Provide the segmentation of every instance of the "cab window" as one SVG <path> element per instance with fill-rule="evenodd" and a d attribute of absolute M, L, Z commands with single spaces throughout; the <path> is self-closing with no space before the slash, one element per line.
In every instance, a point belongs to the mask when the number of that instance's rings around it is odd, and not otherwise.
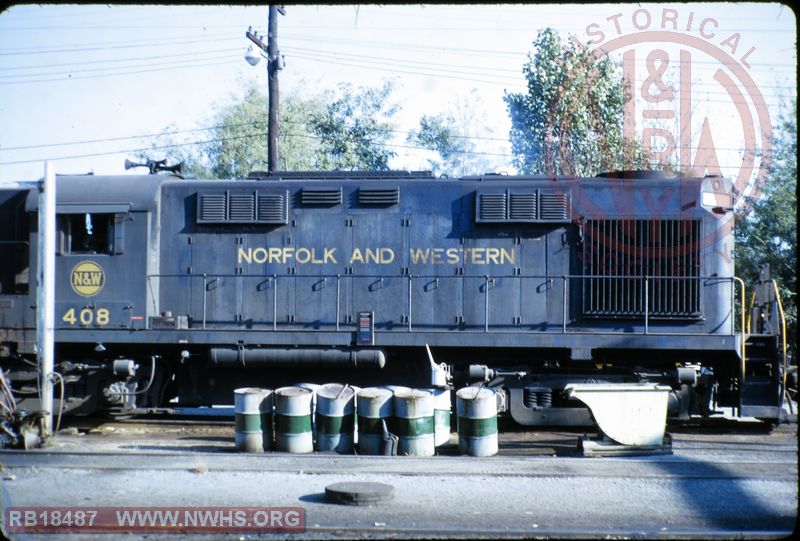
<path fill-rule="evenodd" d="M 62 234 L 61 245 L 63 254 L 113 254 L 113 248 L 115 215 L 102 213 L 82 213 L 80 214 L 65 214 L 59 216 L 59 229 Z"/>

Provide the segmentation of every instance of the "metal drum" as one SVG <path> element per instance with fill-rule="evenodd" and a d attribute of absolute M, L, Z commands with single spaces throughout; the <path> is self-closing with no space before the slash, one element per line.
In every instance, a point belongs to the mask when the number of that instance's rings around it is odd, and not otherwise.
<path fill-rule="evenodd" d="M 275 390 L 275 406 L 276 446 L 279 451 L 287 451 L 291 453 L 305 453 L 313 451 L 312 421 L 312 405 L 313 391 L 307 388 L 299 387 L 283 387 Z"/>
<path fill-rule="evenodd" d="M 316 441 L 316 436 L 317 436 L 315 419 L 316 405 L 316 394 L 319 389 L 322 385 L 313 383 L 299 383 L 294 385 L 297 387 L 309 389 L 313 391 L 311 406 L 312 410 L 312 436 L 314 441 Z"/>
<path fill-rule="evenodd" d="M 435 425 L 434 434 L 435 446 L 440 446 L 449 443 L 451 430 L 451 412 L 452 408 L 451 401 L 451 391 L 448 389 L 426 388 L 425 391 L 431 393 L 434 398 L 434 421 Z"/>
<path fill-rule="evenodd" d="M 393 392 L 387 388 L 370 387 L 359 391 L 357 397 L 357 408 L 359 440 L 358 445 L 359 450 L 362 454 L 373 455 L 383 455 L 383 434 L 382 421 L 389 421 L 393 413 Z"/>
<path fill-rule="evenodd" d="M 235 437 L 235 446 L 237 450 L 247 452 L 262 452 L 271 450 L 272 434 L 273 394 L 271 390 L 256 388 L 239 388 L 234 391 Z"/>
<path fill-rule="evenodd" d="M 396 391 L 394 399 L 395 425 L 394 430 L 399 439 L 397 453 L 401 455 L 424 456 L 433 456 L 435 452 L 434 424 L 434 398 L 431 393 L 421 390 L 414 389 L 409 391 Z"/>
<path fill-rule="evenodd" d="M 317 398 L 315 417 L 316 433 L 316 450 L 321 451 L 335 451 L 339 453 L 347 453 L 352 451 L 354 442 L 355 396 L 355 390 L 348 385 L 334 384 L 322 385 L 316 394 Z"/>
<path fill-rule="evenodd" d="M 393 396 L 397 394 L 397 392 L 407 392 L 413 390 L 409 387 L 397 385 L 383 385 L 378 388 L 388 389 L 392 392 Z M 387 426 L 391 433 L 396 433 L 396 418 L 393 414 L 390 418 L 386 420 Z"/>
<path fill-rule="evenodd" d="M 394 395 L 398 392 L 405 392 L 413 390 L 409 387 L 396 385 L 383 385 L 378 387 L 390 390 Z"/>
<path fill-rule="evenodd" d="M 457 393 L 457 416 L 460 451 L 469 455 L 482 457 L 495 455 L 498 451 L 497 405 L 497 401 L 494 391 L 486 388 L 472 387 L 461 388 Z"/>

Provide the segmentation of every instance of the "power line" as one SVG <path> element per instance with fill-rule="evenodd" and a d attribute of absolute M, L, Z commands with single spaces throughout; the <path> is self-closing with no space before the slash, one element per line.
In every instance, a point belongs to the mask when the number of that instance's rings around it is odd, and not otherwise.
<path fill-rule="evenodd" d="M 189 65 L 184 63 L 180 63 L 174 66 L 121 72 L 73 77 L 64 77 L 47 79 L 27 80 L 20 81 L 0 82 L 0 86 L 5 85 L 27 84 L 44 82 L 65 81 L 89 79 L 146 73 L 151 72 L 156 72 L 168 70 L 172 71 L 182 69 L 201 68 L 222 65 L 229 65 L 239 61 L 233 60 L 227 60 L 227 61 L 195 64 Z"/>
<path fill-rule="evenodd" d="M 423 65 L 435 66 L 437 69 L 441 67 L 452 68 L 475 69 L 475 65 L 468 66 L 448 63 L 446 64 L 414 60 L 409 60 L 356 54 L 330 50 L 324 51 L 320 51 L 316 49 L 310 49 L 298 47 L 289 47 L 285 51 L 295 51 L 308 54 L 317 54 L 336 57 L 339 56 L 344 56 L 356 59 L 360 58 L 370 60 L 376 60 L 414 66 Z M 522 73 L 520 69 L 514 69 L 494 67 L 480 67 L 480 71 L 493 71 L 518 74 Z"/>
<path fill-rule="evenodd" d="M 14 70 L 24 70 L 46 68 L 83 65 L 110 63 L 118 64 L 123 62 L 149 60 L 155 60 L 167 58 L 175 58 L 189 56 L 197 56 L 197 52 L 188 52 L 169 55 L 162 55 L 139 57 L 134 57 L 96 60 L 76 62 L 72 62 L 52 64 L 45 64 L 5 67 L 0 68 L 0 72 Z M 204 54 L 213 53 L 220 53 L 224 52 L 231 53 L 239 51 L 239 47 L 235 48 L 210 50 L 204 51 Z M 51 75 L 50 73 L 36 75 Z"/>
<path fill-rule="evenodd" d="M 48 54 L 72 52 L 101 51 L 116 49 L 151 47 L 162 45 L 180 45 L 202 43 L 208 43 L 209 39 L 193 39 L 189 40 L 161 42 L 152 41 L 125 45 L 118 43 L 114 45 L 100 43 L 98 47 L 81 47 L 62 49 L 56 49 L 52 48 L 22 51 L 6 52 L 0 52 L 0 56 L 12 56 L 27 55 Z M 241 41 L 241 37 L 231 37 L 229 38 L 221 38 L 214 41 Z"/>
<path fill-rule="evenodd" d="M 309 59 L 308 53 L 327 58 L 338 60 L 341 55 L 343 60 L 349 60 L 353 62 L 364 62 L 382 65 L 408 67 L 412 68 L 418 66 L 424 69 L 432 69 L 441 72 L 453 73 L 462 75 L 487 76 L 512 82 L 519 82 L 518 78 L 509 77 L 501 75 L 486 74 L 485 71 L 490 70 L 521 74 L 521 70 L 514 70 L 502 68 L 481 67 L 476 71 L 463 71 L 453 70 L 448 68 L 463 68 L 469 70 L 472 66 L 445 64 L 420 61 L 410 61 L 388 58 L 337 52 L 333 51 L 319 52 L 313 50 L 293 47 L 286 51 L 298 51 L 300 58 Z M 779 85 L 764 87 L 756 85 L 743 84 L 742 88 L 749 89 L 755 88 L 761 91 L 765 88 L 782 89 Z M 693 82 L 691 86 L 719 86 L 719 83 L 703 82 Z M 702 94 L 729 95 L 725 92 L 706 91 Z M 777 95 L 761 94 L 765 97 L 773 97 L 784 98 L 784 95 Z"/>
<path fill-rule="evenodd" d="M 170 67 L 178 67 L 182 66 L 195 67 L 196 65 L 187 66 L 186 61 L 172 61 L 157 63 L 149 63 L 143 66 L 139 66 L 133 65 L 117 67 L 110 67 L 88 68 L 32 74 L 24 74 L 0 75 L 0 79 L 5 79 L 19 77 L 42 77 L 58 75 L 69 75 L 77 73 L 96 73 L 98 77 L 118 74 L 114 72 L 106 74 L 98 73 L 109 70 L 117 70 L 144 67 L 149 68 L 141 72 L 155 71 L 149 67 L 167 66 Z M 220 60 L 224 58 L 230 58 L 230 52 L 224 54 L 205 57 L 196 61 Z"/>
<path fill-rule="evenodd" d="M 484 79 L 478 79 L 474 77 L 464 77 L 452 75 L 442 75 L 398 69 L 392 69 L 393 73 L 401 73 L 447 79 L 464 80 L 502 86 L 509 87 L 507 83 L 496 81 L 491 81 Z M 298 57 L 306 60 L 314 62 L 333 64 L 364 69 L 370 69 L 374 70 L 385 71 L 385 68 L 360 64 L 356 64 L 337 61 L 326 60 L 310 57 Z M 524 89 L 520 83 L 519 89 Z"/>
<path fill-rule="evenodd" d="M 301 53 L 297 53 L 298 58 L 319 60 L 324 59 L 329 59 L 337 62 L 341 60 L 358 63 L 365 66 L 370 65 L 386 66 L 393 69 L 397 67 L 412 69 L 416 66 L 419 66 L 415 73 L 436 76 L 443 73 L 479 77 L 483 79 L 489 78 L 510 83 L 523 83 L 524 79 L 521 74 L 517 78 L 508 76 L 484 73 L 480 71 L 466 71 L 450 69 L 445 66 L 429 67 L 413 63 L 399 62 L 392 60 L 362 60 L 345 58 L 341 59 L 337 56 L 332 54 L 322 53 L 312 56 Z M 431 70 L 429 72 L 419 70 Z"/>
<path fill-rule="evenodd" d="M 51 157 L 46 159 L 54 161 L 104 156 L 118 154 L 126 154 L 198 145 L 220 143 L 256 137 L 266 136 L 268 132 L 257 132 L 244 135 L 211 139 L 207 140 L 176 143 L 146 147 L 67 156 Z M 401 148 L 437 152 L 433 148 L 395 143 L 384 143 L 371 141 L 370 144 L 395 148 Z M 516 154 L 486 152 L 471 150 L 454 150 L 450 152 L 464 154 L 514 158 Z M 280 136 L 303 138 L 319 140 L 325 140 L 325 137 L 309 134 L 285 133 Z M 0 165 L 12 165 L 41 162 L 43 158 L 35 159 L 0 162 Z M 742 164 L 719 164 L 724 168 L 736 168 Z M 726 149 L 731 151 L 746 152 L 742 149 Z M 691 146 L 689 148 L 698 151 L 703 148 Z M 727 150 L 722 148 L 714 148 L 714 150 Z M 400 130 L 387 130 L 391 132 Z"/>
<path fill-rule="evenodd" d="M 256 120 L 248 122 L 232 124 L 224 124 L 180 130 L 160 132 L 160 133 L 87 140 L 57 143 L 52 143 L 12 147 L 0 147 L 0 151 L 14 151 L 77 145 L 113 142 L 136 139 L 155 138 L 166 136 L 203 131 L 208 131 L 230 127 L 234 128 L 238 128 L 246 126 L 256 126 L 263 125 L 264 121 Z M 452 135 L 453 138 L 481 141 L 488 141 L 507 142 L 508 138 L 501 138 L 473 136 Z M 407 130 L 387 129 L 383 129 L 388 132 L 407 135 L 412 132 Z M 305 122 L 300 122 L 282 119 L 282 123 L 293 125 L 305 125 Z"/>
<path fill-rule="evenodd" d="M 402 50 L 411 50 L 448 55 L 459 55 L 463 53 L 478 56 L 504 56 L 527 57 L 528 53 L 536 52 L 532 49 L 521 51 L 511 51 L 483 49 L 454 48 L 447 46 L 419 45 L 407 43 L 398 43 L 340 38 L 332 38 L 309 35 L 295 34 L 290 34 L 281 38 L 289 41 L 296 40 L 307 42 L 318 42 L 329 43 L 334 40 L 337 45 L 345 46 L 349 43 L 361 49 L 365 47 L 387 49 L 395 51 Z M 753 62 L 751 71 L 761 66 L 788 67 L 795 67 L 795 64 L 781 63 L 767 63 Z M 693 64 L 719 65 L 719 62 L 707 60 L 693 60 Z M 645 58 L 639 58 L 636 63 L 645 66 Z"/>

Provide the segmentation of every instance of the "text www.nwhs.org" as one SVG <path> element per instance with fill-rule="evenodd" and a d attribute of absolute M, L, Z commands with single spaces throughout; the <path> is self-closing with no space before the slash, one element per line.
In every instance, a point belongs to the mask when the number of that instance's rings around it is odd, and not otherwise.
<path fill-rule="evenodd" d="M 116 531 L 141 532 L 223 532 L 238 531 L 305 532 L 305 513 L 302 507 L 102 507 L 9 507 L 4 512 L 5 532 L 21 532 Z"/>

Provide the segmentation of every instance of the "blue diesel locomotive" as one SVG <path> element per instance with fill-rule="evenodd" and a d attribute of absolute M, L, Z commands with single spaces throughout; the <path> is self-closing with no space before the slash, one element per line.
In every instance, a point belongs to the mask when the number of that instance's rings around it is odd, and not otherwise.
<path fill-rule="evenodd" d="M 653 382 L 671 386 L 669 416 L 685 420 L 729 407 L 739 414 L 777 422 L 783 401 L 786 370 L 774 295 L 761 286 L 750 310 L 742 301 L 745 285 L 734 276 L 731 183 L 720 177 L 692 178 L 653 172 L 619 172 L 588 178 L 488 175 L 449 179 L 423 172 L 256 173 L 242 180 L 186 180 L 175 174 L 57 176 L 56 369 L 65 384 L 55 403 L 65 413 L 127 414 L 230 403 L 233 389 L 243 386 L 274 387 L 299 381 L 426 386 L 446 375 L 455 386 L 478 381 L 502 391 L 501 409 L 523 425 L 590 424 L 589 410 L 563 395 L 567 384 Z M 38 199 L 35 189 L 0 189 L 0 364 L 20 405 L 35 410 L 37 391 L 35 283 Z"/>

